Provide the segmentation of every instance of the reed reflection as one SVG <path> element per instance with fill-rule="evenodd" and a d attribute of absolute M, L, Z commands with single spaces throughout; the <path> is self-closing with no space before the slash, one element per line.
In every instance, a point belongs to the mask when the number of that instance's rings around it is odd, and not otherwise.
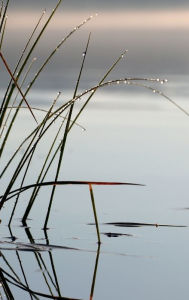
<path fill-rule="evenodd" d="M 25 299 L 39 299 L 43 298 L 52 299 L 81 299 L 80 297 L 76 298 L 72 298 L 64 297 L 62 291 L 63 287 L 61 283 L 62 279 L 60 279 L 60 273 L 57 272 L 56 251 L 51 251 L 55 249 L 64 250 L 72 251 L 79 251 L 79 249 L 66 247 L 62 247 L 58 245 L 52 245 L 49 238 L 47 230 L 43 230 L 45 243 L 44 244 L 35 242 L 35 238 L 32 234 L 29 227 L 26 224 L 23 228 L 25 234 L 29 241 L 29 243 L 21 243 L 17 242 L 11 227 L 9 227 L 9 237 L 11 241 L 6 243 L 11 247 L 2 247 L 1 256 L 1 260 L 2 262 L 0 270 L 0 279 L 2 287 L 0 293 L 1 299 L 16 299 L 14 295 L 19 295 Z M 94 293 L 98 266 L 100 253 L 100 244 L 98 244 L 92 278 L 91 288 L 85 287 L 90 289 L 89 299 L 92 300 Z M 32 262 L 33 258 L 40 271 L 37 276 L 31 273 L 33 265 L 26 262 L 24 258 L 26 251 L 30 261 Z M 12 250 L 15 254 L 14 262 L 8 258 L 8 250 Z M 36 277 L 35 283 L 32 279 Z M 38 290 L 40 285 L 42 289 Z M 45 288 L 47 292 L 43 292 Z"/>

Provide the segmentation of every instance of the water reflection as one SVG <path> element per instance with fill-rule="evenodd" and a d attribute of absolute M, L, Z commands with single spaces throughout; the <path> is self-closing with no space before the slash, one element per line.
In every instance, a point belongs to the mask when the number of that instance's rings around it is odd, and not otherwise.
<path fill-rule="evenodd" d="M 51 245 L 48 235 L 48 232 L 44 230 L 44 240 L 46 241 L 44 245 L 35 242 L 35 238 L 33 237 L 29 227 L 25 226 L 24 229 L 26 235 L 30 242 L 30 248 L 28 244 L 15 243 L 15 237 L 11 228 L 9 226 L 10 238 L 13 242 L 6 242 L 16 246 L 16 248 L 8 248 L 14 250 L 15 250 L 15 254 L 14 263 L 10 262 L 8 256 L 8 251 L 5 256 L 1 250 L 1 260 L 4 266 L 0 268 L 0 279 L 3 291 L 1 291 L 1 299 L 15 299 L 14 295 L 18 293 L 17 289 L 19 290 L 19 294 L 24 291 L 24 300 L 27 296 L 31 299 L 39 299 L 43 298 L 54 299 L 81 299 L 80 297 L 76 298 L 72 298 L 64 297 L 62 293 L 62 280 L 58 274 L 56 268 L 57 267 L 55 261 L 56 252 L 53 252 L 49 249 L 55 248 L 63 248 L 69 250 L 80 250 L 75 248 L 62 247 L 55 245 Z M 38 272 L 39 280 L 34 280 L 35 286 L 33 284 L 32 280 L 32 276 L 29 275 L 32 270 L 28 271 L 28 267 L 31 265 L 26 264 L 23 258 L 21 252 L 30 251 L 29 255 L 34 257 L 35 262 L 41 272 Z M 89 299 L 92 300 L 94 294 L 98 265 L 100 253 L 100 245 L 99 243 L 96 253 L 96 258 L 93 271 Z M 48 291 L 43 293 L 44 288 Z M 38 290 L 40 282 L 41 289 Z M 35 278 L 37 276 L 34 274 Z M 44 250 L 48 249 L 47 251 Z"/>

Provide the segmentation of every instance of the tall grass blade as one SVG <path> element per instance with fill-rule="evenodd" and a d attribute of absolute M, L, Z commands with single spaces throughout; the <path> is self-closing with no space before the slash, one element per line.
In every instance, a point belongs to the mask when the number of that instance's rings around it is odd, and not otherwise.
<path fill-rule="evenodd" d="M 112 65 L 108 70 L 101 80 L 100 79 L 99 85 L 103 82 L 115 67 L 119 62 L 125 55 L 127 51 L 127 50 L 123 52 L 120 56 Z M 98 89 L 94 89 L 90 96 L 89 96 L 87 100 L 82 107 L 79 112 L 76 116 L 71 125 L 69 129 L 69 131 L 70 131 L 72 127 L 75 123 L 89 102 L 90 100 L 97 90 Z"/>
<path fill-rule="evenodd" d="M 26 104 L 32 115 L 36 122 L 37 124 L 37 120 L 31 109 L 31 108 L 26 99 L 19 86 L 16 79 L 14 77 L 4 57 L 1 51 L 0 52 L 0 56 L 6 68 L 14 83 L 20 93 Z"/>
<path fill-rule="evenodd" d="M 5 122 L 4 122 L 2 130 L 0 134 L 0 138 L 2 136 L 6 126 L 7 126 L 8 120 L 10 116 L 12 110 L 16 102 L 17 98 L 19 94 L 19 92 L 18 92 L 10 108 L 10 110 L 8 106 L 7 109 L 9 109 L 9 111 L 6 118 Z M 29 66 L 27 71 L 26 72 L 20 85 L 21 90 L 23 86 L 23 84 L 24 84 L 27 77 L 33 65 L 33 64 L 36 60 L 36 58 L 33 58 L 33 59 Z M 11 129 L 15 119 L 15 116 L 13 116 L 11 123 L 7 131 L 8 132 L 10 132 Z M 23 100 L 21 100 L 21 102 L 19 104 L 16 108 L 17 109 L 16 113 L 17 115 L 17 111 L 21 108 L 21 104 Z M 3 144 L 5 144 L 9 134 L 6 134 L 5 138 L 3 142 Z M 33 112 L 33 108 L 30 106 L 32 110 Z M 27 107 L 26 107 L 27 109 L 29 108 Z M 2 146 L 3 148 L 3 145 Z"/>
<path fill-rule="evenodd" d="M 123 82 L 128 85 L 133 84 L 137 84 L 131 81 L 133 80 L 137 81 L 135 80 L 141 81 L 145 80 L 150 81 L 157 81 L 157 79 L 133 78 L 124 78 L 124 79 L 108 81 L 89 89 L 85 91 L 81 94 L 70 100 L 65 104 L 61 107 L 56 110 L 51 115 L 50 117 L 51 119 L 54 114 L 58 113 L 58 114 L 54 119 L 46 128 L 43 133 L 38 139 L 36 142 L 37 143 L 38 143 L 41 137 L 45 134 L 56 118 L 66 109 L 70 106 L 82 96 L 94 91 L 94 89 L 96 89 L 112 84 Z M 14 181 L 17 176 L 17 172 L 16 174 L 15 172 L 14 179 L 9 185 L 6 191 L 4 196 L 1 201 L 0 206 L 0 210 L 2 206 L 6 198 L 6 197 L 10 191 L 11 188 Z M 144 85 L 139 85 L 142 87 L 147 88 L 152 90 L 152 87 L 151 87 Z M 32 152 L 29 152 L 29 153 L 25 159 L 24 162 L 24 164 L 28 157 L 28 155 Z M 162 92 L 161 94 L 162 96 L 166 98 L 167 98 Z M 20 173 L 20 168 L 19 171 Z"/>
<path fill-rule="evenodd" d="M 27 164 L 26 170 L 25 170 L 23 178 L 21 183 L 21 187 L 23 186 L 25 179 L 31 163 L 33 156 L 37 146 L 37 145 L 36 143 L 35 147 L 32 148 L 32 152 L 31 152 L 29 160 Z M 53 102 L 53 103 L 50 108 L 45 117 L 45 120 L 39 134 L 39 136 L 41 135 L 45 126 L 49 116 L 60 95 L 60 94 L 59 92 L 56 98 Z M 9 222 L 9 227 L 12 220 L 19 198 L 19 195 L 18 195 L 13 208 L 11 216 Z"/>
<path fill-rule="evenodd" d="M 63 121 L 57 132 L 57 133 L 54 139 L 47 155 L 40 173 L 39 175 L 36 183 L 43 182 L 50 167 L 55 158 L 58 151 L 60 147 L 58 147 L 58 149 L 53 156 L 44 174 L 44 176 L 43 173 L 45 168 L 51 153 L 54 147 L 56 141 L 58 137 L 63 125 L 65 120 L 63 120 Z M 36 186 L 33 191 L 28 204 L 26 208 L 25 212 L 22 219 L 22 222 L 25 223 L 31 209 L 34 203 L 36 197 L 37 197 L 40 187 L 41 186 Z M 43 177 L 41 176 L 43 175 Z"/>
<path fill-rule="evenodd" d="M 14 77 L 16 73 L 21 62 L 32 39 L 45 13 L 45 11 L 44 10 L 38 21 L 34 29 L 29 37 L 23 50 L 22 51 L 21 55 L 17 63 L 13 73 L 13 75 Z M 11 89 L 10 91 L 10 89 L 12 82 L 12 78 L 9 83 L 6 91 L 2 102 L 0 111 L 2 112 L 2 116 L 6 111 L 4 108 L 4 113 L 3 110 L 4 104 L 5 106 L 5 108 L 8 106 L 13 92 L 14 90 L 14 84 Z M 15 120 L 16 116 L 14 114 L 13 120 Z M 12 124 L 12 122 L 10 125 L 11 128 Z M 6 103 L 7 103 L 6 106 L 5 103 Z M 8 98 L 7 96 L 8 94 Z M 18 78 L 17 79 L 18 81 Z M 17 115 L 17 112 L 16 113 Z M 9 130 L 10 132 L 10 129 Z"/>
<path fill-rule="evenodd" d="M 66 145 L 67 137 L 69 130 L 72 114 L 74 106 L 74 103 L 72 103 L 69 111 L 63 138 L 62 140 L 62 144 L 60 150 L 60 154 L 57 168 L 55 177 L 55 181 L 57 181 L 59 176 L 61 166 L 64 153 L 65 145 Z M 87 51 L 88 53 L 88 48 L 91 34 L 89 34 L 89 35 L 86 47 L 82 61 L 80 70 L 76 84 L 75 91 L 74 89 L 73 99 L 76 96 L 78 88 L 82 73 L 86 57 Z M 44 229 L 48 228 L 47 227 L 47 225 L 50 214 L 52 203 L 53 200 L 56 187 L 57 186 L 53 186 L 50 198 L 49 204 L 45 221 L 44 225 Z"/>
<path fill-rule="evenodd" d="M 44 68 L 48 63 L 50 60 L 54 55 L 66 41 L 69 37 L 84 25 L 94 17 L 92 16 L 90 16 L 90 17 L 86 19 L 72 30 L 57 46 L 47 58 L 34 77 L 26 91 L 24 95 L 26 98 L 26 96 L 37 79 L 40 74 Z M 7 107 L 9 102 L 9 101 L 12 94 L 14 90 L 14 85 L 12 85 L 12 88 L 9 94 L 7 102 Z M 17 77 L 17 81 L 21 73 L 20 70 Z M 15 114 L 14 120 L 15 120 L 16 116 Z M 25 66 L 25 65 L 27 62 L 23 65 Z M 10 130 L 9 130 L 8 134 L 9 134 Z M 22 67 L 21 69 L 23 70 Z M 7 136 L 6 139 L 7 141 Z"/>
<path fill-rule="evenodd" d="M 39 125 L 27 136 L 16 150 L 5 166 L 0 175 L 0 178 L 2 178 L 2 177 L 7 170 L 10 165 L 18 153 L 22 147 L 32 136 L 36 134 L 42 125 L 41 124 Z"/>
<path fill-rule="evenodd" d="M 1 20 L 2 14 L 4 5 L 3 2 L 3 0 L 1 1 L 0 10 L 0 22 Z"/>
<path fill-rule="evenodd" d="M 2 19 L 0 25 L 0 32 L 1 34 L 2 30 L 5 18 L 6 18 L 6 15 L 9 4 L 9 0 L 7 0 L 7 1 L 3 14 Z M 2 5 L 1 7 L 3 7 L 3 2 Z M 1 11 L 2 13 L 2 8 Z"/>
<path fill-rule="evenodd" d="M 31 106 L 32 110 L 35 110 L 41 112 L 47 113 L 49 111 L 46 109 L 37 107 Z M 79 127 L 84 131 L 86 131 L 86 128 L 80 124 L 76 122 L 72 125 L 75 125 Z M 7 107 L 9 108 L 7 109 L 16 109 L 19 107 L 16 105 L 12 105 Z M 66 120 L 67 118 L 67 117 L 59 115 L 59 118 L 62 119 Z M 20 106 L 19 109 L 29 109 L 25 106 Z M 71 120 L 71 123 L 73 123 L 73 120 Z M 56 113 L 55 115 L 57 115 Z"/>
<path fill-rule="evenodd" d="M 2 197 L 2 201 L 0 203 L 0 209 L 1 209 L 8 194 L 16 180 L 24 165 L 26 163 L 32 152 L 33 147 L 35 147 L 40 139 L 38 136 L 39 131 L 41 127 L 42 127 L 44 122 L 46 122 L 46 118 L 44 118 L 44 119 L 38 127 L 34 130 L 30 136 L 32 138 L 20 161 L 16 168 L 10 181 L 7 187 L 3 199 Z M 4 170 L 4 172 L 7 168 L 7 165 Z M 36 137 L 38 139 L 35 141 Z M 33 134 L 33 138 L 32 136 Z M 9 162 L 10 164 L 10 161 Z"/>
<path fill-rule="evenodd" d="M 27 55 L 18 73 L 17 80 L 20 76 L 20 75 L 22 72 L 30 57 L 33 51 L 38 43 L 40 39 L 47 27 L 54 15 L 60 4 L 61 4 L 62 0 L 59 0 L 57 4 L 53 10 L 52 11 L 49 17 L 43 27 L 36 39 L 32 46 L 31 47 L 28 54 Z"/>
<path fill-rule="evenodd" d="M 80 98 L 90 93 L 92 93 L 99 88 L 100 88 L 113 84 L 117 84 L 117 82 L 126 84 L 127 83 L 129 85 L 137 85 L 136 81 L 135 83 L 131 82 L 134 80 L 141 81 L 146 80 L 144 81 L 156 82 L 160 80 L 152 78 L 151 79 L 147 78 L 121 78 L 123 79 L 108 81 L 97 85 L 89 89 L 78 95 L 74 98 L 68 101 L 67 102 L 52 113 L 49 118 L 55 117 L 54 118 L 53 122 L 52 120 L 51 122 L 46 130 L 47 131 L 48 129 L 59 116 L 74 102 L 78 101 Z M 1 177 L 4 173 L 21 147 L 34 133 L 34 132 L 40 128 L 41 124 L 40 125 L 40 126 L 35 129 L 22 143 L 20 146 L 16 151 L 14 155 L 11 159 L 7 164 L 0 176 Z M 161 92 L 157 90 L 156 89 L 156 93 L 158 93 L 162 96 L 171 100 L 170 98 L 165 95 Z M 152 87 L 144 85 L 138 85 L 140 86 L 152 90 L 150 91 L 154 91 L 154 89 Z M 188 114 L 187 111 L 186 114 Z"/>
<path fill-rule="evenodd" d="M 8 18 L 6 15 L 5 21 L 3 27 L 1 38 L 0 43 L 0 51 L 1 51 L 4 38 L 6 25 L 7 21 L 7 17 Z"/>
<path fill-rule="evenodd" d="M 35 75 L 28 88 L 26 91 L 25 96 L 26 96 L 29 91 L 45 67 L 49 62 L 51 59 L 55 54 L 69 38 L 78 30 L 93 18 L 93 16 L 90 16 L 77 26 L 71 31 L 70 32 L 66 37 L 62 39 L 58 45 L 57 45 L 44 62 Z"/>
<path fill-rule="evenodd" d="M 41 37 L 49 23 L 55 13 L 62 1 L 63 0 L 59 0 L 56 6 L 53 10 L 51 14 L 47 20 L 39 34 L 34 43 L 31 47 L 28 54 L 27 55 L 20 69 L 16 78 L 16 80 L 17 82 L 19 78 L 30 57 L 32 53 L 39 41 Z M 8 98 L 9 100 L 13 92 L 15 87 L 14 86 L 13 84 L 10 92 L 8 96 Z M 25 98 L 27 93 L 26 92 L 23 98 L 23 99 Z"/>

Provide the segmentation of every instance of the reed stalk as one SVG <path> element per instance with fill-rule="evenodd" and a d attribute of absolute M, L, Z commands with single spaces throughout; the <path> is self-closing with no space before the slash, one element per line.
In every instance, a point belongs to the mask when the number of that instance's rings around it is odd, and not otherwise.
<path fill-rule="evenodd" d="M 69 110 L 68 117 L 64 133 L 60 150 L 60 154 L 57 168 L 55 177 L 55 181 L 57 181 L 59 176 L 60 171 L 65 147 L 69 130 L 72 114 L 74 106 L 74 103 L 72 103 Z M 76 96 L 77 92 L 81 77 L 85 61 L 88 50 L 90 39 L 91 34 L 90 33 L 88 39 L 87 43 L 82 61 L 80 70 L 76 84 L 75 90 L 74 91 L 73 98 L 77 97 Z M 46 216 L 44 225 L 44 229 L 47 229 L 48 220 L 49 218 L 53 200 L 56 187 L 57 186 L 53 186 L 51 194 L 48 208 Z"/>
<path fill-rule="evenodd" d="M 101 244 L 100 234 L 98 221 L 96 209 L 94 195 L 92 187 L 92 184 L 89 184 L 89 188 L 91 199 L 92 205 L 94 216 L 95 221 L 96 229 L 98 240 L 98 244 Z"/>

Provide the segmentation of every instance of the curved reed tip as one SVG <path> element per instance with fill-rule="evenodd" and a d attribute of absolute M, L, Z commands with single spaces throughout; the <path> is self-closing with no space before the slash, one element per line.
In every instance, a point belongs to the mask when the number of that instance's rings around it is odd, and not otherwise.
<path fill-rule="evenodd" d="M 162 84 L 169 82 L 167 81 L 169 80 L 165 79 L 156 78 L 156 81 L 161 83 Z"/>

